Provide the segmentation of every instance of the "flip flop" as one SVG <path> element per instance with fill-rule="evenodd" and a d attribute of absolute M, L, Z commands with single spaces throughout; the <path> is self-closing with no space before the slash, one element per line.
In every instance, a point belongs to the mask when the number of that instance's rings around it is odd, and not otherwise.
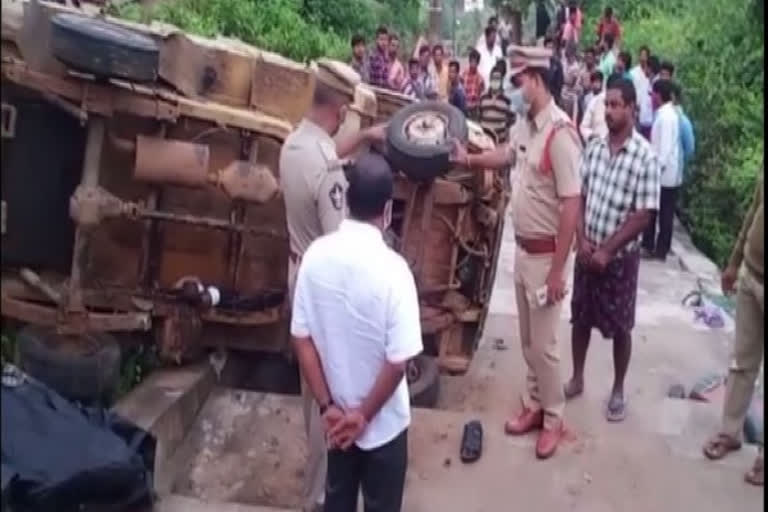
<path fill-rule="evenodd" d="M 480 458 L 482 451 L 482 443 L 483 433 L 482 424 L 476 419 L 465 424 L 461 442 L 460 457 L 463 463 L 468 463 L 475 462 Z"/>
<path fill-rule="evenodd" d="M 626 400 L 622 398 L 611 396 L 606 407 L 606 419 L 610 422 L 620 422 L 624 420 L 626 416 Z"/>
<path fill-rule="evenodd" d="M 753 467 L 746 473 L 744 477 L 746 482 L 753 485 L 758 486 L 764 486 L 764 464 L 763 457 L 759 456 L 755 461 Z"/>
<path fill-rule="evenodd" d="M 739 450 L 741 447 L 741 442 L 726 434 L 720 433 L 708 441 L 703 448 L 703 452 L 706 457 L 711 460 L 719 460 L 726 456 L 730 452 Z"/>

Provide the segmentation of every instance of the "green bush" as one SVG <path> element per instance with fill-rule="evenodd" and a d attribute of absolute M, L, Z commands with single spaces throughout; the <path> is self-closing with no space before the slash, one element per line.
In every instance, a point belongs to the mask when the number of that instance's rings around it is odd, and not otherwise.
<path fill-rule="evenodd" d="M 360 33 L 372 41 L 378 24 L 386 24 L 399 31 L 415 32 L 421 22 L 419 0 L 225 0 L 170 0 L 145 7 L 135 4 L 129 4 L 116 10 L 113 14 L 134 21 L 148 22 L 153 20 L 173 24 L 186 31 L 208 37 L 219 35 L 236 38 L 253 45 L 299 61 L 306 61 L 320 57 L 328 57 L 346 60 L 350 54 L 349 39 L 355 33 Z"/>
<path fill-rule="evenodd" d="M 684 91 L 684 108 L 694 124 L 697 146 L 695 158 L 688 168 L 680 208 L 681 218 L 688 228 L 696 245 L 719 265 L 725 263 L 752 196 L 756 176 L 761 167 L 764 143 L 763 78 L 763 10 L 762 1 L 730 2 L 726 0 L 698 0 L 694 2 L 682 0 L 610 0 L 623 25 L 623 47 L 636 55 L 639 45 L 647 44 L 655 54 L 676 64 L 676 77 Z M 590 42 L 592 30 L 603 7 L 603 2 L 587 1 L 586 42 Z"/>

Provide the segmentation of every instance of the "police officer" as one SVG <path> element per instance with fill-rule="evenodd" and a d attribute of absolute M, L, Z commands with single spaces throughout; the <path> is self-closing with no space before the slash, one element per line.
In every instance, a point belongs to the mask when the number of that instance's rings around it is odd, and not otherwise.
<path fill-rule="evenodd" d="M 505 429 L 509 435 L 521 435 L 533 430 L 542 429 L 535 447 L 538 458 L 546 458 L 553 455 L 562 436 L 565 399 L 560 377 L 560 355 L 556 334 L 563 300 L 566 294 L 565 281 L 572 268 L 574 237 L 581 207 L 579 168 L 581 147 L 577 132 L 566 114 L 557 106 L 550 92 L 549 81 L 551 51 L 545 48 L 509 46 L 510 75 L 522 94 L 526 106 L 523 118 L 511 128 L 509 144 L 484 153 L 469 155 L 464 147 L 456 142 L 453 157 L 456 162 L 471 168 L 492 168 L 502 170 L 512 165 L 515 173 L 511 210 L 516 242 L 514 277 L 522 348 L 527 367 L 526 391 L 523 396 L 523 408 L 518 416 L 506 422 Z"/>
<path fill-rule="evenodd" d="M 302 255 L 313 240 L 336 229 L 346 214 L 345 195 L 347 184 L 340 159 L 351 154 L 365 143 L 381 139 L 384 132 L 383 127 L 377 126 L 350 134 L 335 142 L 333 137 L 342 125 L 360 79 L 359 75 L 347 65 L 337 61 L 321 60 L 316 63 L 316 85 L 310 109 L 294 131 L 286 139 L 281 149 L 279 164 L 281 189 L 284 197 L 290 246 L 288 285 L 289 293 L 292 298 L 296 275 Z M 302 383 L 305 423 L 309 445 L 308 463 L 302 504 L 306 511 L 316 510 L 323 502 L 327 464 L 327 453 L 323 421 L 319 409 L 306 387 Z"/>

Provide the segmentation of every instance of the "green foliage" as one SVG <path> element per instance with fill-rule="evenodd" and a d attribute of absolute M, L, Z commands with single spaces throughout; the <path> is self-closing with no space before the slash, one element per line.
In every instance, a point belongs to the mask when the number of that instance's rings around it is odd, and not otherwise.
<path fill-rule="evenodd" d="M 610 0 L 623 26 L 622 47 L 636 53 L 640 45 L 647 44 L 653 53 L 676 64 L 676 78 L 683 87 L 685 110 L 693 122 L 697 140 L 697 151 L 684 186 L 681 215 L 698 247 L 719 264 L 725 263 L 752 195 L 756 175 L 762 163 L 764 130 L 763 97 L 764 78 L 763 73 L 763 29 L 762 2 L 751 0 L 744 2 L 731 2 L 727 0 L 649 0 L 643 3 L 632 0 Z M 594 25 L 603 7 L 603 2 L 587 1 L 587 30 Z"/>
<path fill-rule="evenodd" d="M 8 363 L 17 364 L 18 362 L 18 357 L 16 349 L 16 342 L 15 333 L 7 331 L 3 331 L 1 335 L 0 355 L 2 364 Z"/>
<path fill-rule="evenodd" d="M 346 60 L 350 55 L 349 40 L 354 33 L 361 33 L 372 41 L 376 26 L 381 23 L 388 24 L 396 29 L 412 31 L 418 27 L 420 5 L 418 0 L 291 0 L 172 0 L 165 2 L 159 2 L 150 7 L 129 4 L 116 10 L 115 15 L 135 21 L 148 22 L 153 20 L 173 24 L 186 31 L 208 37 L 219 35 L 236 38 L 253 45 L 299 61 L 305 61 L 321 57 L 328 57 Z"/>
<path fill-rule="evenodd" d="M 115 392 L 114 401 L 124 396 L 140 383 L 147 377 L 152 370 L 159 368 L 161 364 L 158 357 L 155 344 L 142 344 L 124 351 L 121 362 L 120 378 Z"/>

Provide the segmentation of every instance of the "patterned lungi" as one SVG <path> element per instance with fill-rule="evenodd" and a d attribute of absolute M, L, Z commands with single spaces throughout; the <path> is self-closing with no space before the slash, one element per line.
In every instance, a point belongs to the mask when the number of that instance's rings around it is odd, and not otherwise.
<path fill-rule="evenodd" d="M 612 260 L 602 272 L 596 271 L 577 260 L 575 267 L 572 301 L 572 323 L 584 327 L 597 328 L 605 338 L 612 339 L 618 334 L 630 333 L 634 326 L 640 255 L 636 250 Z"/>

